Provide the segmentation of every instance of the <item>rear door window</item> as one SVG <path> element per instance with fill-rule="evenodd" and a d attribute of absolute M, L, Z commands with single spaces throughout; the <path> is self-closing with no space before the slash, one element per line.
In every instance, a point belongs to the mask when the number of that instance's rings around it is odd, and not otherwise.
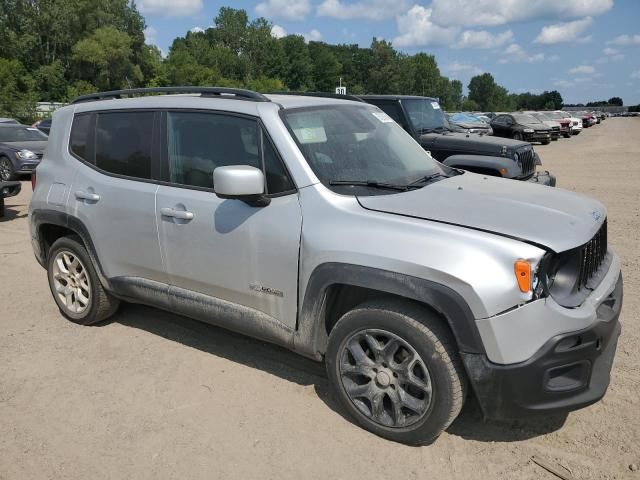
<path fill-rule="evenodd" d="M 143 179 L 152 179 L 152 142 L 154 118 L 154 112 L 110 112 L 97 114 L 95 133 L 95 165 L 100 169 L 114 174 Z"/>

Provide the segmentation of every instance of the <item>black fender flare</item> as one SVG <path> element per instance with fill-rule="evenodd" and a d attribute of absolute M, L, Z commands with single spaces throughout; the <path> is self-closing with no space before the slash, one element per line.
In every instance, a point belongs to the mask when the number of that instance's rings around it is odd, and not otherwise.
<path fill-rule="evenodd" d="M 450 167 L 473 170 L 474 168 L 483 169 L 488 169 L 496 171 L 504 178 L 514 178 L 522 175 L 522 171 L 517 162 L 510 158 L 506 157 L 481 155 L 461 154 L 448 156 L 442 163 Z M 500 169 L 507 169 L 507 175 L 500 174 Z"/>
<path fill-rule="evenodd" d="M 102 267 L 98 258 L 94 244 L 87 228 L 82 221 L 64 212 L 48 209 L 39 209 L 31 212 L 32 231 L 39 250 L 36 254 L 36 257 L 41 266 L 45 268 L 47 260 L 45 250 L 44 239 L 41 237 L 40 230 L 43 225 L 54 225 L 68 229 L 78 235 L 84 244 L 91 259 L 101 283 L 108 291 L 112 291 L 112 286 Z"/>
<path fill-rule="evenodd" d="M 327 303 L 327 293 L 330 286 L 340 284 L 372 289 L 413 300 L 427 305 L 445 318 L 456 339 L 459 351 L 470 353 L 486 353 L 472 311 L 462 296 L 449 287 L 439 283 L 395 272 L 375 268 L 343 263 L 326 263 L 318 266 L 311 274 L 300 310 L 294 341 L 295 350 L 307 356 L 321 359 L 326 349 L 327 337 L 324 320 Z"/>

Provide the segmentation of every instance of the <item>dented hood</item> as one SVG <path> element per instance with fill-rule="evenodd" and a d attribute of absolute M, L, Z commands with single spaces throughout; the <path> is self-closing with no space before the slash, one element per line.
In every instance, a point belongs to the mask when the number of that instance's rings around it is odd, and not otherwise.
<path fill-rule="evenodd" d="M 358 202 L 366 209 L 380 212 L 436 221 L 494 233 L 537 244 L 557 252 L 561 252 L 582 245 L 593 237 L 606 218 L 606 208 L 596 200 L 565 190 L 517 181 L 484 176 L 468 172 L 429 184 L 422 188 L 397 194 L 373 196 L 358 196 Z"/>

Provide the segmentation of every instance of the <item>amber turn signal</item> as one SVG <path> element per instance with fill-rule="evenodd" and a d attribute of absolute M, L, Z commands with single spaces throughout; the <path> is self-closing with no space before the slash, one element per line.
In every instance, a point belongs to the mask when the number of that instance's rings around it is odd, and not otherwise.
<path fill-rule="evenodd" d="M 529 262 L 524 260 L 519 260 L 515 262 L 514 268 L 517 281 L 520 290 L 524 293 L 531 291 L 531 266 Z"/>

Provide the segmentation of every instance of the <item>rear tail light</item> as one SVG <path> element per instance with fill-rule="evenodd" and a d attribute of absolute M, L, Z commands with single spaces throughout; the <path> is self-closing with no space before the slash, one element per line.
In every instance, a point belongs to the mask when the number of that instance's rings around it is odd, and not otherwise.
<path fill-rule="evenodd" d="M 36 171 L 34 170 L 31 174 L 31 181 L 32 191 L 34 191 L 36 186 Z"/>

